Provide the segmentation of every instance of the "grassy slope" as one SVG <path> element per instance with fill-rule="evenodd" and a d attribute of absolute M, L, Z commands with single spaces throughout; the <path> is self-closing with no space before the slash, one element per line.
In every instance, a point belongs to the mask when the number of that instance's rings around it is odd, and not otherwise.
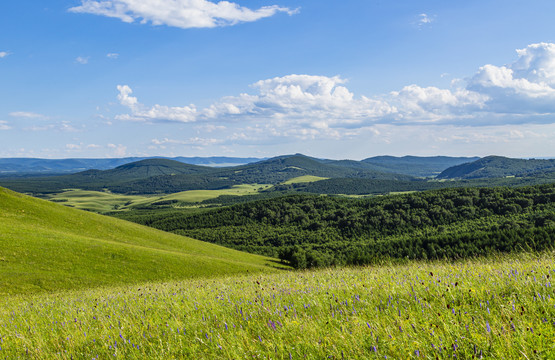
<path fill-rule="evenodd" d="M 216 276 L 236 273 L 268 271 L 272 263 L 270 259 L 239 252 L 115 219 L 78 210 L 19 194 L 0 188 L 0 282 L 0 293 L 27 293 L 140 282 L 208 276 Z"/>

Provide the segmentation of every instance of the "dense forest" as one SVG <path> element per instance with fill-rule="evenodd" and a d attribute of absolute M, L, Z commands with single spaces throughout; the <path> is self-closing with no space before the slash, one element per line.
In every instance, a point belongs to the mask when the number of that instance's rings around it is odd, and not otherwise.
<path fill-rule="evenodd" d="M 175 209 L 162 212 L 121 212 L 117 216 L 146 225 L 229 247 L 255 253 L 276 256 L 298 268 L 350 264 L 369 264 L 387 260 L 458 258 L 527 249 L 540 250 L 552 248 L 555 237 L 555 184 L 512 188 L 458 188 L 362 199 L 354 199 L 309 195 L 294 195 L 258 201 L 211 210 L 189 213 Z"/>
<path fill-rule="evenodd" d="M 462 164 L 447 168 L 437 176 L 441 179 L 451 179 L 455 178 L 468 179 L 486 178 L 519 177 L 532 176 L 538 173 L 544 173 L 555 172 L 555 159 L 517 159 L 498 156 L 488 156 L 472 162 Z"/>

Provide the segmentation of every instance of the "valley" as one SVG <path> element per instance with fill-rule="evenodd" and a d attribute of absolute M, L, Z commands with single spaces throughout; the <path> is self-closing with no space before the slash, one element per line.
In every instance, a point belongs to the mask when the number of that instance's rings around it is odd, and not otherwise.
<path fill-rule="evenodd" d="M 554 276 L 555 202 L 555 172 L 550 161 L 488 158 L 461 164 L 464 158 L 378 157 L 373 162 L 317 159 L 296 154 L 233 167 L 214 168 L 162 159 L 144 159 L 103 170 L 91 170 L 60 176 L 39 177 L 27 174 L 0 179 L 0 198 L 0 358 L 177 358 L 222 359 L 255 357 L 286 358 L 495 358 L 499 357 L 541 359 L 553 352 L 555 310 L 550 278 Z"/>

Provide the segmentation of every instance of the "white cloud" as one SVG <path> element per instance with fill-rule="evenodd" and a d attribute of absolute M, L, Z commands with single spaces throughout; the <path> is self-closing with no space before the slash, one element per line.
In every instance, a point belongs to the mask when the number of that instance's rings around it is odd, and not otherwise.
<path fill-rule="evenodd" d="M 229 1 L 220 1 L 216 3 L 204 0 L 83 0 L 80 5 L 69 9 L 69 11 L 77 13 L 87 13 L 116 18 L 128 23 L 138 20 L 142 23 L 151 23 L 155 25 L 164 25 L 182 28 L 209 28 L 233 25 L 243 22 L 250 22 L 275 15 L 280 12 L 284 12 L 290 15 L 297 11 L 275 5 L 262 7 L 256 10 L 252 10 Z"/>
<path fill-rule="evenodd" d="M 450 88 L 424 87 L 414 84 L 380 96 L 356 96 L 348 89 L 346 80 L 338 76 L 331 77 L 301 74 L 295 74 L 258 81 L 250 86 L 253 91 L 223 98 L 204 108 L 197 109 L 193 104 L 181 107 L 171 107 L 162 105 L 146 106 L 140 103 L 128 85 L 118 85 L 120 103 L 130 109 L 129 114 L 116 115 L 116 119 L 150 122 L 197 122 L 199 131 L 220 131 L 225 126 L 227 141 L 258 142 L 262 140 L 295 138 L 300 139 L 328 138 L 333 139 L 355 137 L 365 129 L 377 124 L 407 125 L 437 125 L 482 126 L 535 123 L 555 124 L 555 44 L 533 44 L 517 52 L 519 58 L 511 64 L 502 66 L 484 65 L 471 78 L 464 80 L 453 80 Z"/>
<path fill-rule="evenodd" d="M 391 93 L 389 101 L 395 104 L 399 110 L 395 117 L 396 121 L 403 121 L 414 122 L 418 121 L 431 122 L 443 121 L 458 117 L 464 117 L 476 110 L 483 109 L 487 96 L 464 89 L 458 88 L 452 90 L 448 89 L 440 89 L 436 87 L 428 87 L 424 88 L 417 85 L 410 85 L 405 87 L 400 91 Z"/>
<path fill-rule="evenodd" d="M 11 129 L 11 125 L 10 127 L 7 121 L 0 121 L 0 130 L 9 130 Z"/>
<path fill-rule="evenodd" d="M 196 121 L 197 114 L 196 109 L 193 105 L 181 107 L 171 107 L 159 105 L 154 105 L 153 107 L 149 108 L 139 103 L 136 97 L 129 96 L 132 94 L 132 89 L 127 85 L 118 85 L 117 88 L 119 92 L 118 99 L 122 105 L 128 107 L 132 110 L 131 114 L 116 115 L 116 120 L 137 121 L 147 122 L 156 121 L 181 122 L 187 123 Z"/>
<path fill-rule="evenodd" d="M 420 14 L 419 13 L 418 19 L 419 17 L 418 22 L 419 26 L 426 25 L 424 24 L 429 24 L 433 22 L 433 18 L 431 18 L 428 14 L 424 13 Z"/>
<path fill-rule="evenodd" d="M 33 119 L 47 119 L 48 117 L 44 115 L 32 112 L 21 111 L 17 111 L 15 112 L 11 112 L 9 115 L 12 117 L 22 118 Z"/>
<path fill-rule="evenodd" d="M 183 140 L 178 140 L 166 138 L 160 139 L 152 139 L 151 142 L 156 145 L 164 145 L 168 144 L 177 145 L 187 145 L 206 146 L 218 144 L 223 142 L 223 140 L 212 138 L 208 138 L 195 137 Z"/>
<path fill-rule="evenodd" d="M 1 51 L 0 54 L 0 58 L 3 58 L 8 56 L 9 54 L 10 56 L 10 53 L 5 51 Z"/>
<path fill-rule="evenodd" d="M 72 151 L 81 150 L 81 145 L 79 144 L 73 144 L 69 143 L 71 144 L 66 144 L 66 149 Z"/>
<path fill-rule="evenodd" d="M 274 124 L 290 126 L 294 123 L 321 129 L 342 124 L 354 124 L 376 119 L 397 111 L 383 101 L 362 97 L 356 100 L 352 93 L 342 85 L 346 81 L 338 77 L 313 76 L 309 75 L 290 75 L 260 81 L 252 85 L 259 93 L 255 95 L 243 94 L 223 98 L 218 102 L 198 111 L 194 105 L 182 107 L 171 107 L 158 105 L 148 108 L 138 102 L 136 98 L 130 96 L 132 90 L 126 85 L 117 87 L 120 93 L 118 97 L 121 104 L 131 109 L 131 114 L 117 115 L 118 120 L 166 121 L 188 122 L 214 120 L 219 121 L 232 121 L 236 119 L 258 121 L 271 120 Z"/>
<path fill-rule="evenodd" d="M 119 58 L 119 54 L 117 53 L 109 53 L 105 56 L 108 57 L 110 59 L 115 59 Z"/>
<path fill-rule="evenodd" d="M 497 113 L 528 114 L 550 114 L 555 113 L 555 44 L 549 43 L 539 43 L 530 45 L 523 49 L 517 50 L 518 58 L 515 62 L 502 66 L 497 66 L 489 64 L 482 66 L 474 76 L 469 80 L 467 89 L 489 96 L 486 107 L 489 111 Z"/>
<path fill-rule="evenodd" d="M 136 106 L 138 102 L 136 97 L 131 97 L 130 94 L 132 94 L 132 89 L 127 85 L 119 85 L 118 84 L 117 89 L 119 92 L 118 99 L 122 105 L 129 107 L 132 109 Z"/>
<path fill-rule="evenodd" d="M 418 14 L 416 21 L 412 23 L 419 29 L 421 29 L 425 27 L 429 27 L 435 20 L 435 16 L 424 13 L 420 13 L 422 14 Z"/>
<path fill-rule="evenodd" d="M 89 144 L 88 143 L 87 148 L 92 149 L 96 149 L 101 148 L 101 146 L 96 144 Z"/>
<path fill-rule="evenodd" d="M 88 64 L 89 60 L 89 57 L 84 57 L 80 56 L 76 58 L 75 61 L 80 64 L 84 65 Z"/>
<path fill-rule="evenodd" d="M 69 133 L 78 132 L 82 130 L 82 127 L 81 129 L 74 127 L 71 123 L 66 121 L 62 121 L 62 122 L 50 124 L 38 125 L 34 125 L 28 126 L 23 128 L 24 131 L 32 131 L 36 132 L 43 131 L 48 131 L 52 130 L 60 132 L 64 132 Z"/>
<path fill-rule="evenodd" d="M 110 144 L 112 143 L 106 145 L 110 149 L 112 149 L 112 155 L 116 157 L 122 157 L 126 155 L 127 153 L 127 147 L 121 144 L 115 145 L 117 144 Z"/>

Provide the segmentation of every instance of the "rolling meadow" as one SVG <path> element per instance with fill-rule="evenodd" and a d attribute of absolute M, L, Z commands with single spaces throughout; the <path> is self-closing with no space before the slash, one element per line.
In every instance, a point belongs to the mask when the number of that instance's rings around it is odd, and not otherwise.
<path fill-rule="evenodd" d="M 208 280 L 175 281 L 27 296 L 11 296 L 0 300 L 0 359 L 112 359 L 184 359 L 387 359 L 507 358 L 548 359 L 555 352 L 555 295 L 551 280 L 555 277 L 554 253 L 548 252 L 536 255 L 504 256 L 455 262 L 417 262 L 405 265 L 324 269 L 312 271 L 283 271 L 273 274 L 227 276 Z"/>
<path fill-rule="evenodd" d="M 447 180 L 445 190 L 391 192 L 389 184 L 385 193 L 335 197 L 336 191 L 314 195 L 302 189 L 329 181 L 330 168 L 310 174 L 285 160 L 283 174 L 263 176 L 272 180 L 176 192 L 119 193 L 103 187 L 96 190 L 64 187 L 41 193 L 41 200 L 0 187 L 0 359 L 480 359 L 547 359 L 555 355 L 555 291 L 551 283 L 555 274 L 553 184 L 538 185 L 531 177 L 532 186 L 468 187 Z M 155 169 L 167 169 L 151 161 L 108 172 L 125 175 L 131 179 Z M 30 182 L 31 189 L 60 180 L 47 178 Z M 240 175 L 250 179 L 257 171 L 244 167 Z M 149 183 L 166 184 L 157 174 Z M 342 184 L 361 185 L 344 177 Z M 97 183 L 104 175 L 92 172 Z M 360 181 L 363 186 L 380 183 Z M 77 177 L 90 177 L 90 171 Z M 213 177 L 209 181 L 224 181 Z"/>

